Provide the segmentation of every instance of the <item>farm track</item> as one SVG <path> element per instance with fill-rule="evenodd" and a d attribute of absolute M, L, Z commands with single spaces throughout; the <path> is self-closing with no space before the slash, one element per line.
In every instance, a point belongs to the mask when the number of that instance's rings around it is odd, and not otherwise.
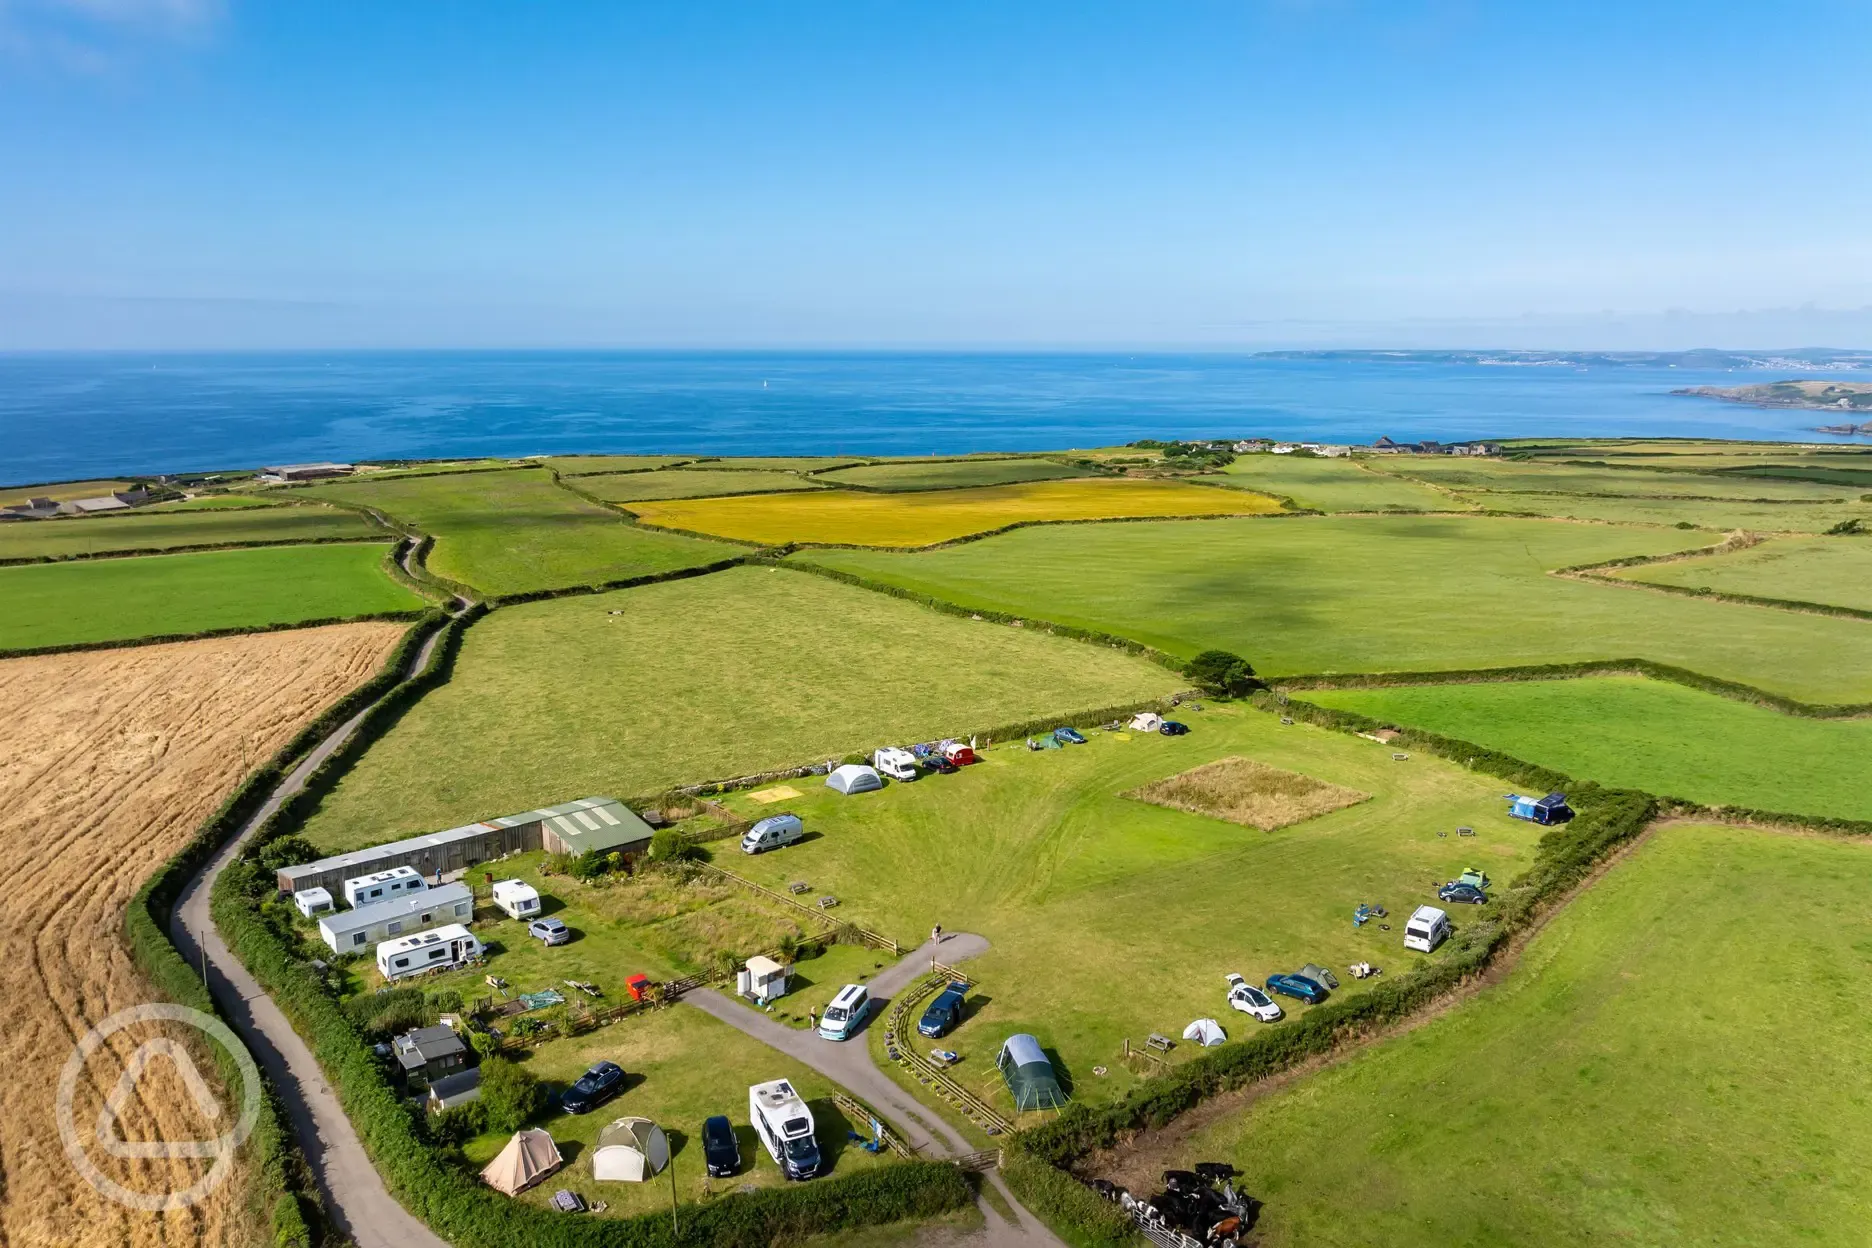
<path fill-rule="evenodd" d="M 251 765 L 269 756 L 334 699 L 367 678 L 403 631 L 401 624 L 362 623 L 277 633 L 14 659 L 0 665 L 0 706 L 7 748 L 0 756 L 0 858 L 10 885 L 0 897 L 0 921 L 9 953 L 0 981 L 14 1005 L 0 1048 L 9 1076 L 0 1083 L 0 1245 L 236 1245 L 254 1242 L 240 1173 L 193 1208 L 164 1214 L 132 1212 L 93 1192 L 65 1157 L 54 1124 L 54 1092 L 64 1060 L 79 1036 L 104 1017 L 152 997 L 120 939 L 123 911 L 144 879 L 181 846 Z M 120 1134 L 128 1140 L 188 1140 L 214 1134 L 187 1099 L 182 1082 L 157 1062 L 121 1115 Z M 199 1162 L 100 1159 L 106 1174 L 136 1190 L 176 1190 L 200 1177 Z M 111 1084 L 107 1060 L 122 1065 L 148 1032 L 121 1032 L 94 1058 L 78 1091 L 75 1119 L 90 1124 Z M 197 1069 L 213 1070 L 206 1052 L 196 1053 Z"/>

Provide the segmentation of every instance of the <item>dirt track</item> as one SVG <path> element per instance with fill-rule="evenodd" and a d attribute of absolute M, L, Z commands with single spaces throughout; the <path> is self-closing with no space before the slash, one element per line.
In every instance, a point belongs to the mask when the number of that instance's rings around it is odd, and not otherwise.
<path fill-rule="evenodd" d="M 189 836 L 252 764 L 270 755 L 331 701 L 375 672 L 404 629 L 395 623 L 364 623 L 158 646 L 16 659 L 0 664 L 0 936 L 5 938 L 0 987 L 8 1006 L 0 1043 L 0 1248 L 107 1245 L 245 1245 L 257 1241 L 238 1176 L 195 1208 L 163 1214 L 134 1212 L 98 1196 L 67 1160 L 54 1122 L 55 1087 L 74 1042 L 93 1022 L 152 997 L 122 944 L 122 912 L 142 881 Z M 213 1137 L 171 1063 L 157 1060 L 120 1117 L 120 1136 L 127 1141 Z M 156 1033 L 143 1026 L 124 1031 L 90 1061 L 75 1100 L 75 1120 L 87 1133 L 130 1053 Z M 137 1191 L 184 1187 L 203 1172 L 205 1160 L 117 1159 L 93 1153 L 106 1175 Z M 212 1080 L 214 1072 L 204 1053 L 195 1063 Z"/>

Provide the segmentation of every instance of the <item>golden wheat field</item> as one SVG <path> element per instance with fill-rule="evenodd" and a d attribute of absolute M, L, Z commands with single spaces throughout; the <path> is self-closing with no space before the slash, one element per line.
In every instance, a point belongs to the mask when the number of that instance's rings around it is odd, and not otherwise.
<path fill-rule="evenodd" d="M 1267 514 L 1281 510 L 1279 501 L 1254 493 L 1155 479 L 1088 479 L 886 494 L 837 490 L 629 503 L 629 509 L 647 524 L 767 545 L 802 543 L 910 547 L 927 546 L 1022 523 L 1114 519 Z"/>
<path fill-rule="evenodd" d="M 251 1244 L 259 1235 L 249 1219 L 240 1173 L 194 1208 L 166 1213 L 133 1212 L 94 1192 L 68 1161 L 55 1124 L 55 1089 L 75 1041 L 100 1019 L 153 997 L 122 942 L 123 913 L 138 888 L 238 783 L 247 765 L 267 758 L 332 701 L 376 671 L 404 629 L 396 623 L 373 622 L 146 647 L 18 658 L 0 662 L 0 931 L 7 952 L 0 970 L 0 992 L 8 1003 L 0 1048 L 0 1248 Z M 118 1115 L 120 1139 L 127 1142 L 213 1138 L 174 1061 L 156 1059 Z M 73 1119 L 88 1134 L 133 1052 L 158 1033 L 143 1025 L 120 1032 L 93 1055 L 77 1085 Z M 119 1158 L 89 1150 L 105 1176 L 135 1191 L 183 1189 L 202 1173 L 207 1161 Z M 195 1066 L 212 1082 L 215 1071 L 204 1048 Z M 210 1089 L 225 1107 L 233 1104 L 219 1087 Z"/>

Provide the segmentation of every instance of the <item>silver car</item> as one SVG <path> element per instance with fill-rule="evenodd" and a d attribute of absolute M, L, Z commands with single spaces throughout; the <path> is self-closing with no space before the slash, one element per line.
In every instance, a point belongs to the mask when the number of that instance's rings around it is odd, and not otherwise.
<path fill-rule="evenodd" d="M 572 936 L 571 930 L 564 922 L 557 918 L 542 918 L 529 923 L 528 934 L 539 939 L 548 946 L 555 946 L 568 943 Z"/>

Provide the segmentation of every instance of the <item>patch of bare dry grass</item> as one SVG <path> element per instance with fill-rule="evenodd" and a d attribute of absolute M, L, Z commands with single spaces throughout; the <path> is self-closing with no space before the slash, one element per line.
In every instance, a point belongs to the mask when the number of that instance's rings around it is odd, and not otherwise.
<path fill-rule="evenodd" d="M 1369 799 L 1369 794 L 1233 755 L 1138 788 L 1125 795 L 1133 799 L 1269 831 L 1280 829 Z"/>

